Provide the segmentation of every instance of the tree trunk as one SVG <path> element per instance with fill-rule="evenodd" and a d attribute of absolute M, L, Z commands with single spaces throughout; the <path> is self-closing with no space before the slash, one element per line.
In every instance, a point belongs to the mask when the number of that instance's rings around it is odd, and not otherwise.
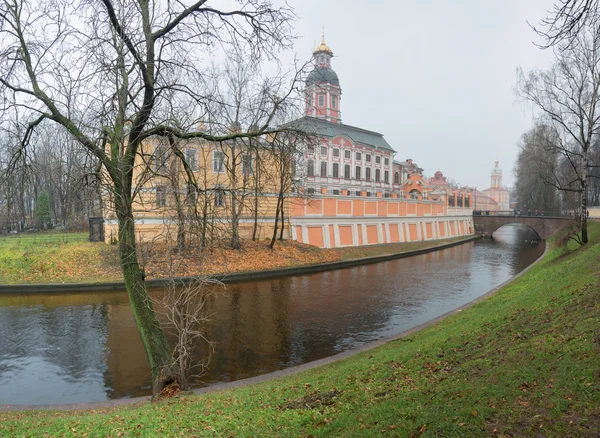
<path fill-rule="evenodd" d="M 281 242 L 283 239 L 283 237 L 285 225 L 284 203 L 284 199 L 282 196 L 281 201 L 281 206 L 280 210 L 281 218 L 281 225 L 279 239 Z"/>
<path fill-rule="evenodd" d="M 278 196 L 277 201 L 277 203 L 275 215 L 275 220 L 273 233 L 270 244 L 269 243 L 269 248 L 273 249 L 277 236 L 280 207 L 280 196 Z"/>
<path fill-rule="evenodd" d="M 123 204 L 117 201 L 116 210 L 119 223 L 119 255 L 124 279 L 130 303 L 139 333 L 147 355 L 151 369 L 153 398 L 159 395 L 165 386 L 177 380 L 178 372 L 174 369 L 171 352 L 166 336 L 160 325 L 155 313 L 145 285 L 144 274 L 140 268 L 136 250 L 135 232 L 133 215 L 130 208 L 131 203 Z"/>
<path fill-rule="evenodd" d="M 582 177 L 581 184 L 582 188 L 581 197 L 581 221 L 580 225 L 581 231 L 581 240 L 583 244 L 588 244 L 587 221 L 587 213 L 588 179 L 588 156 L 586 152 L 583 155 Z"/>

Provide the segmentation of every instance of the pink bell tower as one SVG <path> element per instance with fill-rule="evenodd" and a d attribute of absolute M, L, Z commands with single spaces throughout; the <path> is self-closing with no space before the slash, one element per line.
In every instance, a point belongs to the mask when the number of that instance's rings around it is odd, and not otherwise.
<path fill-rule="evenodd" d="M 333 53 L 325 43 L 323 34 L 321 44 L 317 47 L 313 53 L 313 58 L 314 68 L 309 74 L 306 79 L 305 87 L 306 105 L 306 116 L 323 119 L 335 123 L 341 123 L 341 113 L 340 109 L 341 91 L 337 74 L 331 67 L 331 60 Z"/>

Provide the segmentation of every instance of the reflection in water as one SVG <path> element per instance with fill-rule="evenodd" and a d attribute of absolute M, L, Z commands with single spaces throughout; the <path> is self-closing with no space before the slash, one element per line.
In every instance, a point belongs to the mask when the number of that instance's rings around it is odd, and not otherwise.
<path fill-rule="evenodd" d="M 521 242 L 533 238 L 516 235 L 516 228 L 502 228 L 494 237 L 415 257 L 317 274 L 234 285 L 215 297 L 211 304 L 213 316 L 207 328 L 209 338 L 216 342 L 216 349 L 203 384 L 241 379 L 322 358 L 379 339 L 391 336 L 449 311 L 476 298 L 519 272 L 541 255 L 544 244 Z M 106 292 L 100 294 L 0 296 L 0 403 L 11 404 L 68 403 L 145 395 L 150 393 L 150 376 L 144 351 L 138 335 L 125 293 Z"/>

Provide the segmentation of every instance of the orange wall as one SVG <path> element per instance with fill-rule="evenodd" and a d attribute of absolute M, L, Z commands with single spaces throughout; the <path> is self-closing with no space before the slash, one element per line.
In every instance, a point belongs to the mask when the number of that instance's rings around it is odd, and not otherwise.
<path fill-rule="evenodd" d="M 414 241 L 418 240 L 417 227 L 417 225 L 415 224 L 408 224 L 409 230 L 410 241 Z"/>
<path fill-rule="evenodd" d="M 314 227 L 309 225 L 308 230 L 308 235 L 310 244 L 313 245 L 321 247 L 325 246 L 324 245 L 323 234 L 322 227 L 318 226 Z"/>
<path fill-rule="evenodd" d="M 375 225 L 367 225 L 367 243 L 370 244 L 374 244 L 378 243 L 378 239 L 377 226 Z"/>
<path fill-rule="evenodd" d="M 339 226 L 340 245 L 344 246 L 353 245 L 352 228 L 352 226 Z"/>
<path fill-rule="evenodd" d="M 377 202 L 365 202 L 365 214 L 372 215 L 378 214 L 377 213 Z"/>
<path fill-rule="evenodd" d="M 352 201 L 341 201 L 341 200 L 337 202 L 338 214 L 345 214 L 350 215 L 352 212 Z"/>
<path fill-rule="evenodd" d="M 390 226 L 390 234 L 391 242 L 394 243 L 399 242 L 399 237 L 398 226 L 395 224 L 391 225 Z"/>

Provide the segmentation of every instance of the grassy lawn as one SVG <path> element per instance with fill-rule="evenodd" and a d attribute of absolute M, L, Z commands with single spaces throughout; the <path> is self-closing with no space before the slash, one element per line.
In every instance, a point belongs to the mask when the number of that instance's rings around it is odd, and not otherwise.
<path fill-rule="evenodd" d="M 323 249 L 290 241 L 277 242 L 273 250 L 269 249 L 266 241 L 245 241 L 241 250 L 231 250 L 224 246 L 210 251 L 191 246 L 185 251 L 175 254 L 169 252 L 163 243 L 140 245 L 140 257 L 143 261 L 147 278 L 166 278 L 171 270 L 175 276 L 189 276 L 263 270 L 318 264 L 342 260 L 388 254 L 432 247 L 463 239 L 454 238 L 445 240 L 331 249 Z M 39 234 L 0 238 L 0 284 L 48 283 L 107 282 L 121 281 L 122 277 L 118 261 L 117 246 L 88 242 L 86 233 L 71 234 Z"/>
<path fill-rule="evenodd" d="M 120 270 L 117 264 L 115 248 L 103 243 L 96 243 L 88 242 L 88 233 L 41 233 L 39 234 L 24 234 L 0 238 L 0 284 L 81 282 L 94 281 L 114 281 L 121 278 Z"/>
<path fill-rule="evenodd" d="M 406 338 L 327 366 L 255 386 L 197 396 L 191 395 L 154 404 L 97 411 L 0 413 L 0 436 L 231 436 L 235 437 L 256 436 L 450 436 L 522 436 L 531 437 L 600 436 L 600 296 L 598 263 L 600 259 L 600 223 L 590 223 L 590 244 L 580 249 L 553 249 L 541 263 L 488 299 L 441 322 Z"/>

